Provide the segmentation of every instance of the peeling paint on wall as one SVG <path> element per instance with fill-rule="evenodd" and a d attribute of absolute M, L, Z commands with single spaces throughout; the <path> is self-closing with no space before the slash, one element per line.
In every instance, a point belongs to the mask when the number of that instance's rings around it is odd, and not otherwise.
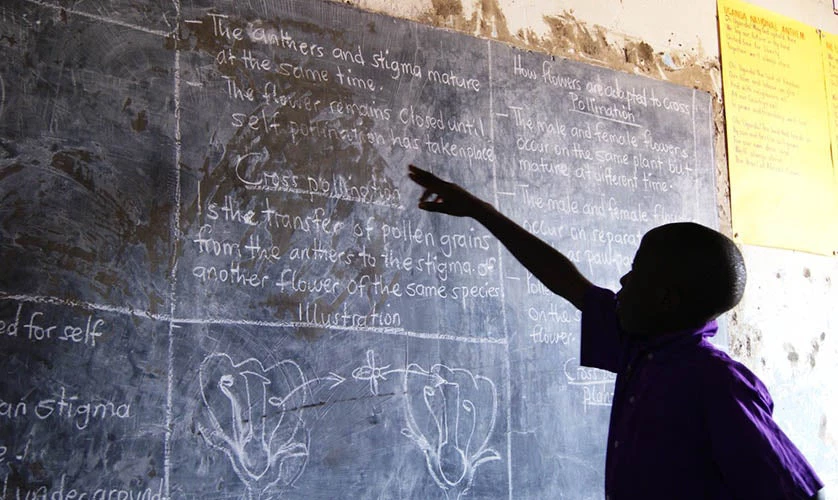
<path fill-rule="evenodd" d="M 437 13 L 437 15 L 445 17 L 461 15 L 463 11 L 463 6 L 461 0 L 432 0 L 433 11 Z"/>
<path fill-rule="evenodd" d="M 749 360 L 752 364 L 757 361 L 757 357 L 761 351 L 762 337 L 762 333 L 759 329 L 752 325 L 741 322 L 737 313 L 734 311 L 730 316 L 730 329 L 739 332 L 736 336 L 731 339 L 731 354 L 738 359 Z"/>
<path fill-rule="evenodd" d="M 461 0 L 432 0 L 431 8 L 417 19 L 420 22 L 439 27 L 446 28 L 477 36 L 510 42 L 512 38 L 510 35 L 506 19 L 499 5 L 497 0 L 479 0 L 469 9 L 464 9 Z"/>
<path fill-rule="evenodd" d="M 827 415 L 823 415 L 821 418 L 821 423 L 819 429 L 819 436 L 826 444 L 831 446 L 838 447 L 838 436 L 833 433 L 828 425 Z"/>
<path fill-rule="evenodd" d="M 595 64 L 632 73 L 642 74 L 706 91 L 718 97 L 720 93 L 720 68 L 717 60 L 688 52 L 656 51 L 648 42 L 609 32 L 600 26 L 591 26 L 578 19 L 568 10 L 558 15 L 544 16 L 543 20 L 549 28 L 548 34 L 542 36 L 529 29 L 512 33 L 497 0 L 480 0 L 476 8 L 469 13 L 460 0 L 433 0 L 430 10 L 416 20 L 424 23 L 505 42 L 520 48 Z"/>
<path fill-rule="evenodd" d="M 574 16 L 572 10 L 542 16 L 538 21 L 545 23 L 548 28 L 547 33 L 542 35 L 530 28 L 520 29 L 513 33 L 499 0 L 415 0 L 407 3 L 422 11 L 414 16 L 413 20 L 426 24 L 505 42 L 523 49 L 543 52 L 548 54 L 600 65 L 619 70 L 641 74 L 710 92 L 716 96 L 720 95 L 721 84 L 718 59 L 704 55 L 699 42 L 699 50 L 657 50 L 646 41 L 611 31 L 597 25 L 590 25 Z M 344 2 L 395 16 L 410 14 L 402 7 L 395 9 L 367 0 L 357 0 Z"/>

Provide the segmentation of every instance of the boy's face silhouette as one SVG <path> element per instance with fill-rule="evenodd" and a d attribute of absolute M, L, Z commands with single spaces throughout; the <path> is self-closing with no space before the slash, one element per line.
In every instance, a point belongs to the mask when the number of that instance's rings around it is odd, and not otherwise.
<path fill-rule="evenodd" d="M 622 329 L 628 333 L 640 336 L 648 336 L 668 332 L 679 321 L 678 312 L 679 296 L 672 271 L 672 257 L 664 245 L 650 241 L 644 237 L 633 261 L 632 269 L 620 279 L 622 287 L 618 294 L 617 316 Z"/>

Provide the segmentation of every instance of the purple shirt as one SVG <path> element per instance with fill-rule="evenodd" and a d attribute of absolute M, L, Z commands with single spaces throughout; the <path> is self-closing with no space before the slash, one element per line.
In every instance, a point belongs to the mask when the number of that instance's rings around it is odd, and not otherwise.
<path fill-rule="evenodd" d="M 581 364 L 618 373 L 611 413 L 606 461 L 605 488 L 607 500 L 647 500 L 808 499 L 824 486 L 804 457 L 772 419 L 773 402 L 761 381 L 743 365 L 733 360 L 707 341 L 718 331 L 715 320 L 699 329 L 675 332 L 650 339 L 632 339 L 618 328 L 615 295 L 609 290 L 593 287 L 586 295 L 582 318 Z"/>

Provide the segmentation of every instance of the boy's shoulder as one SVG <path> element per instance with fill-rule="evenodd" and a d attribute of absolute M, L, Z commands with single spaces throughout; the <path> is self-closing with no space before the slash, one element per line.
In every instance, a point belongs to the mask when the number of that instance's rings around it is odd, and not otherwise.
<path fill-rule="evenodd" d="M 743 363 L 734 359 L 725 352 L 704 340 L 692 360 L 696 369 L 694 373 L 700 377 L 700 385 L 705 388 L 705 393 L 714 397 L 720 397 L 731 396 L 739 399 L 743 398 L 756 399 L 769 408 L 773 408 L 773 402 L 766 387 L 756 374 Z"/>

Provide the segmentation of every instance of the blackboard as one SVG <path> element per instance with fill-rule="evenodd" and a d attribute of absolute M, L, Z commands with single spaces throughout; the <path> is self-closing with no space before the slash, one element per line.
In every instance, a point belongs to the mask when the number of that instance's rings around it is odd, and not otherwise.
<path fill-rule="evenodd" d="M 699 91 L 321 1 L 119 1 L 64 4 L 14 0 L 0 8 L 0 253 L 4 262 L 0 276 L 0 480 L 4 498 L 473 498 L 602 498 L 606 431 L 614 376 L 578 365 L 579 314 L 539 285 L 478 223 L 421 212 L 414 207 L 421 190 L 406 178 L 407 163 L 421 165 L 472 190 L 567 254 L 597 284 L 613 287 L 628 268 L 643 231 L 666 222 L 686 219 L 717 226 L 710 96 Z"/>

